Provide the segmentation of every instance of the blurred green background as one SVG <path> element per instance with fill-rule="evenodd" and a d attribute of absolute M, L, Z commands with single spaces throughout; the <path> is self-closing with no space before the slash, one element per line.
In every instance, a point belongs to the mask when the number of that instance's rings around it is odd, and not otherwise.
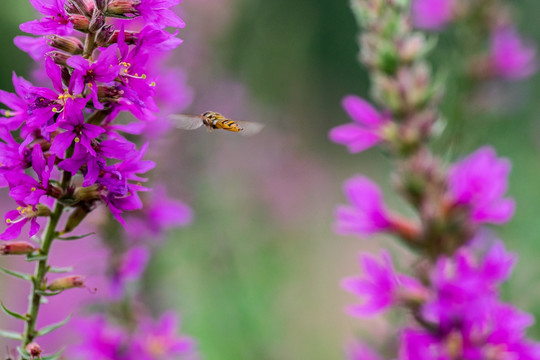
<path fill-rule="evenodd" d="M 382 245 L 401 251 L 387 239 L 345 238 L 332 234 L 333 208 L 342 201 L 341 182 L 358 171 L 375 179 L 387 188 L 387 201 L 398 208 L 404 206 L 390 191 L 389 160 L 376 149 L 354 156 L 326 140 L 329 128 L 348 121 L 340 106 L 341 97 L 352 92 L 367 98 L 369 86 L 366 73 L 357 62 L 357 28 L 346 0 L 310 0 L 185 0 L 181 6 L 187 26 L 179 35 L 185 40 L 172 61 L 185 69 L 196 99 L 188 112 L 221 111 L 230 117 L 266 123 L 265 132 L 251 139 L 201 132 L 168 134 L 161 147 L 162 155 L 156 175 L 170 186 L 172 193 L 190 203 L 197 219 L 191 226 L 174 232 L 152 262 L 145 280 L 146 300 L 157 312 L 170 307 L 182 313 L 184 331 L 198 339 L 202 355 L 208 359 L 340 359 L 343 344 L 357 334 L 378 342 L 394 330 L 384 319 L 354 320 L 343 315 L 343 306 L 354 300 L 338 287 L 341 278 L 358 272 L 357 257 L 358 251 L 375 251 Z M 540 76 L 521 83 L 490 84 L 480 91 L 477 109 L 464 112 L 460 78 L 452 76 L 462 59 L 456 34 L 444 34 L 433 56 L 437 69 L 447 69 L 447 97 L 442 107 L 449 123 L 445 137 L 435 145 L 445 159 L 453 160 L 484 144 L 492 144 L 498 152 L 514 161 L 510 193 L 518 203 L 515 219 L 498 232 L 509 248 L 521 256 L 511 281 L 504 288 L 504 298 L 540 317 L 540 266 L 537 259 L 540 254 L 540 115 Z M 32 18 L 32 10 L 25 0 L 5 0 L 0 3 L 1 89 L 12 90 L 11 71 L 27 76 L 32 62 L 12 45 L 12 38 L 19 34 L 18 23 Z M 540 33 L 537 18 L 540 2 L 533 0 L 515 1 L 519 29 L 540 45 Z M 540 340 L 540 326 L 535 326 L 531 335 Z"/>

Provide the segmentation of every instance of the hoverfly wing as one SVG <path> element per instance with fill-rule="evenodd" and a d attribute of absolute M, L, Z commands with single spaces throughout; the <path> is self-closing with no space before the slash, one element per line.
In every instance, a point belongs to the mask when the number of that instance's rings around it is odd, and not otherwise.
<path fill-rule="evenodd" d="M 169 118 L 173 123 L 176 128 L 184 130 L 194 130 L 201 127 L 203 123 L 201 116 L 197 115 L 174 114 L 169 116 Z"/>
<path fill-rule="evenodd" d="M 256 134 L 260 132 L 264 127 L 264 125 L 260 123 L 256 122 L 244 121 L 236 121 L 237 123 L 242 129 L 239 133 L 240 135 L 245 136 L 251 136 Z"/>

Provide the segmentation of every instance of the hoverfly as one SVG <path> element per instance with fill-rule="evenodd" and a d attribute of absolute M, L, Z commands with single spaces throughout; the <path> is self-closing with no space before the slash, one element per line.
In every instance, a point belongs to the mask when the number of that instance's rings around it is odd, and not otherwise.
<path fill-rule="evenodd" d="M 204 125 L 210 130 L 219 129 L 240 133 L 241 135 L 248 136 L 253 135 L 261 131 L 263 127 L 262 124 L 254 122 L 248 122 L 232 120 L 225 117 L 219 113 L 212 111 L 208 111 L 200 115 L 190 115 L 178 114 L 170 115 L 169 117 L 177 128 L 185 130 L 193 130 L 199 128 Z"/>

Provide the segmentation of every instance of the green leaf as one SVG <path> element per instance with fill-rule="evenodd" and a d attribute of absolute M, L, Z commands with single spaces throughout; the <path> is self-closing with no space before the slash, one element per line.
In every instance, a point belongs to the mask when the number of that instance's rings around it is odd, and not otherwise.
<path fill-rule="evenodd" d="M 54 354 L 46 356 L 42 356 L 41 359 L 42 360 L 54 360 L 59 359 L 62 354 L 64 350 L 64 348 L 63 348 Z"/>
<path fill-rule="evenodd" d="M 38 255 L 28 255 L 26 259 L 26 260 L 30 262 L 35 261 L 47 260 L 47 256 L 46 255 L 42 255 L 36 254 Z"/>
<path fill-rule="evenodd" d="M 6 306 L 2 303 L 0 303 L 0 305 L 3 310 L 6 314 L 18 319 L 25 321 L 28 320 L 27 317 L 27 316 L 11 311 L 5 307 Z"/>
<path fill-rule="evenodd" d="M 41 336 L 49 333 L 59 328 L 64 325 L 70 320 L 71 316 L 70 314 L 67 318 L 62 321 L 58 323 L 52 324 L 41 329 L 37 332 L 37 336 Z"/>
<path fill-rule="evenodd" d="M 3 330 L 0 329 L 0 336 L 6 338 L 15 340 L 22 341 L 22 334 L 11 331 Z"/>
<path fill-rule="evenodd" d="M 31 355 L 23 348 L 21 347 L 17 347 L 17 350 L 21 356 L 21 359 L 25 360 L 29 360 L 31 359 Z"/>
<path fill-rule="evenodd" d="M 72 267 L 50 267 L 48 271 L 48 272 L 57 273 L 68 273 L 73 271 L 75 269 Z"/>
<path fill-rule="evenodd" d="M 35 291 L 38 295 L 48 297 L 57 295 L 63 292 L 64 291 L 63 289 L 61 290 L 49 292 L 40 290 L 37 290 Z"/>
<path fill-rule="evenodd" d="M 77 240 L 88 237 L 88 236 L 95 235 L 95 232 L 91 232 L 83 235 L 72 236 L 66 237 L 62 237 L 60 236 L 56 237 L 56 239 L 66 241 L 70 241 Z"/>
<path fill-rule="evenodd" d="M 14 271 L 1 267 L 0 266 L 0 271 L 1 271 L 7 274 L 24 280 L 31 281 L 32 276 L 29 274 L 25 274 L 20 272 Z"/>

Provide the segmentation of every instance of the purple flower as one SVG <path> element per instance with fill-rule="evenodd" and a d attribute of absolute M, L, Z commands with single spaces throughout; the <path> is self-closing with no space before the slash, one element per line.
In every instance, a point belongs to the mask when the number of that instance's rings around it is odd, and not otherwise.
<path fill-rule="evenodd" d="M 137 359 L 142 360 L 162 360 L 174 358 L 180 355 L 188 355 L 193 352 L 195 348 L 195 344 L 192 339 L 182 335 L 177 334 L 179 326 L 177 316 L 171 312 L 166 312 L 159 320 L 157 324 L 147 318 L 141 325 L 140 330 L 134 341 L 134 352 L 138 354 Z"/>
<path fill-rule="evenodd" d="M 382 251 L 382 264 L 378 263 L 374 257 L 369 255 L 362 255 L 360 259 L 364 272 L 364 276 L 349 277 L 344 279 L 341 284 L 344 289 L 366 300 L 362 305 L 355 305 L 347 307 L 347 312 L 353 316 L 369 316 L 385 310 L 390 307 L 398 304 L 411 296 L 417 297 L 421 294 L 425 292 L 419 282 L 412 278 L 396 273 L 392 263 L 391 255 L 386 251 Z"/>
<path fill-rule="evenodd" d="M 37 212 L 35 207 L 31 206 L 24 207 L 20 206 L 15 210 L 12 210 L 6 213 L 4 218 L 7 225 L 6 229 L 0 236 L 0 240 L 9 240 L 16 239 L 20 234 L 24 226 L 30 221 L 29 237 L 36 235 L 40 228 L 40 226 L 37 222 Z"/>
<path fill-rule="evenodd" d="M 169 8 L 174 6 L 180 4 L 181 0 L 141 0 L 140 5 L 136 6 L 136 9 L 148 24 L 151 24 L 163 28 L 168 26 L 172 27 L 181 28 L 185 27 L 185 23 L 171 10 Z"/>
<path fill-rule="evenodd" d="M 338 206 L 336 213 L 337 223 L 335 227 L 337 233 L 342 234 L 371 235 L 375 233 L 391 229 L 392 224 L 389 213 L 385 208 L 381 192 L 377 185 L 369 179 L 361 175 L 357 175 L 346 182 L 344 186 L 344 193 L 353 206 Z"/>
<path fill-rule="evenodd" d="M 5 117 L 2 121 L 2 125 L 6 126 L 11 131 L 18 129 L 28 118 L 28 105 L 24 98 L 26 95 L 25 89 L 30 85 L 27 81 L 22 78 L 17 77 L 14 72 L 12 78 L 16 94 L 6 92 L 0 89 L 0 102 L 8 107 L 9 110 L 0 109 L 0 114 Z"/>
<path fill-rule="evenodd" d="M 534 74 L 538 68 L 538 64 L 536 56 L 537 52 L 536 47 L 532 44 L 523 40 L 515 29 L 511 27 L 499 27 L 491 34 L 491 59 L 492 65 L 496 74 L 504 78 L 516 80 L 525 78 Z"/>
<path fill-rule="evenodd" d="M 371 147 L 383 140 L 383 131 L 385 126 L 391 123 L 390 120 L 381 114 L 370 104 L 361 98 L 353 95 L 346 97 L 343 101 L 343 106 L 349 115 L 353 119 L 353 123 L 343 125 L 333 128 L 328 135 L 333 142 L 347 146 L 351 153 L 358 153 Z"/>
<path fill-rule="evenodd" d="M 46 54 L 47 53 L 55 49 L 49 45 L 45 37 L 37 37 L 37 38 L 26 36 L 16 36 L 14 39 L 14 43 L 18 48 L 24 52 L 28 53 L 35 61 L 42 61 Z"/>
<path fill-rule="evenodd" d="M 456 3 L 456 0 L 413 0 L 411 6 L 412 16 L 415 27 L 430 30 L 440 30 L 454 20 Z"/>
<path fill-rule="evenodd" d="M 150 253 L 147 247 L 141 246 L 130 248 L 122 257 L 120 264 L 113 275 L 111 283 L 111 292 L 113 297 L 117 298 L 122 294 L 124 287 L 127 282 L 135 281 L 139 279 L 145 270 L 150 257 Z"/>
<path fill-rule="evenodd" d="M 83 335 L 84 342 L 80 345 L 73 348 L 72 352 L 73 357 L 78 358 L 82 355 L 84 359 L 101 360 L 131 360 L 135 359 L 128 354 L 129 349 L 125 347 L 129 335 L 124 331 L 107 323 L 107 319 L 103 316 L 98 316 L 91 319 L 78 321 L 78 326 L 79 330 Z"/>
<path fill-rule="evenodd" d="M 140 216 L 131 216 L 126 219 L 126 229 L 129 239 L 134 240 L 138 240 L 159 239 L 163 234 L 167 230 L 186 225 L 191 222 L 193 216 L 190 208 L 183 202 L 168 197 L 164 187 L 159 185 L 154 185 L 154 189 L 151 198 L 144 206 Z"/>
<path fill-rule="evenodd" d="M 84 122 L 84 116 L 81 112 L 75 114 L 58 124 L 60 127 L 66 131 L 57 135 L 54 139 L 50 148 L 50 152 L 60 157 L 63 157 L 64 153 L 69 147 L 74 142 L 79 144 L 87 150 L 90 154 L 95 156 L 96 152 L 93 148 L 91 141 L 96 138 L 105 131 L 102 127 Z"/>
<path fill-rule="evenodd" d="M 5 177 L 10 187 L 10 197 L 20 205 L 24 206 L 31 205 L 37 205 L 40 201 L 41 197 L 46 194 L 49 186 L 49 181 L 50 175 L 54 167 L 55 157 L 51 155 L 46 161 L 40 145 L 34 145 L 32 153 L 32 166 L 38 177 L 39 181 L 24 173 L 14 172 L 5 173 Z"/>
<path fill-rule="evenodd" d="M 91 62 L 87 59 L 81 56 L 72 56 L 67 60 L 67 64 L 74 69 L 71 80 L 70 88 L 75 93 L 82 93 L 87 85 L 90 88 L 94 104 L 97 109 L 103 109 L 103 105 L 98 101 L 98 86 L 97 82 L 106 83 L 112 82 L 117 76 L 120 69 L 118 62 L 117 54 L 118 50 L 117 45 L 112 45 L 101 52 L 96 62 Z"/>
<path fill-rule="evenodd" d="M 64 0 L 29 0 L 36 9 L 38 11 L 46 16 L 39 20 L 35 20 L 24 23 L 20 25 L 20 29 L 24 32 L 36 35 L 50 35 L 54 34 L 59 35 L 69 35 L 73 30 L 72 24 L 69 21 L 64 9 Z"/>
<path fill-rule="evenodd" d="M 459 206 L 465 206 L 470 209 L 471 219 L 476 223 L 489 223 L 502 224 L 509 220 L 514 212 L 515 204 L 513 199 L 503 198 L 508 186 L 508 177 L 511 167 L 510 162 L 506 159 L 498 159 L 494 149 L 490 147 L 483 147 L 452 166 L 449 175 L 449 193 L 452 203 Z"/>

